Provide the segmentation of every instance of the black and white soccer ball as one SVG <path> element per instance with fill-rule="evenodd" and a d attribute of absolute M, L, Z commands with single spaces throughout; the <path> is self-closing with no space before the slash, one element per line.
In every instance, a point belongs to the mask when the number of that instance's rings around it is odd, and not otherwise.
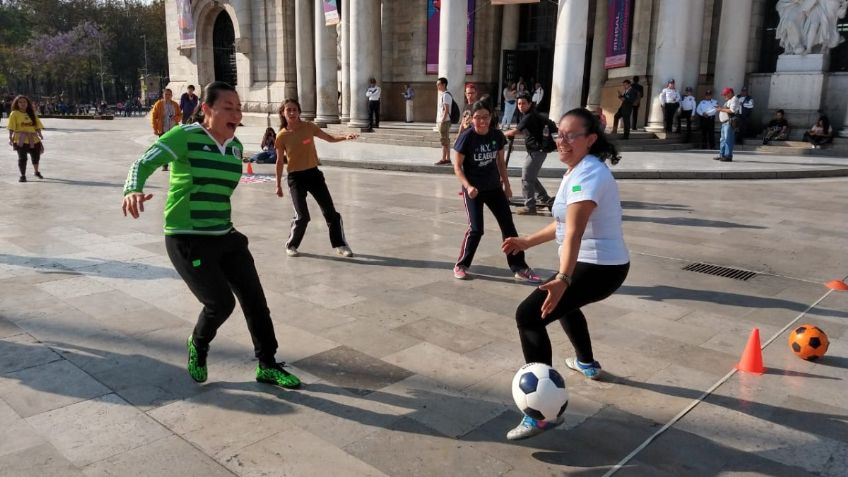
<path fill-rule="evenodd" d="M 521 367 L 515 375 L 512 384 L 512 392 L 515 403 L 524 414 L 537 420 L 553 421 L 565 412 L 568 402 L 568 393 L 566 389 L 564 377 L 553 368 L 543 363 L 528 363 Z"/>

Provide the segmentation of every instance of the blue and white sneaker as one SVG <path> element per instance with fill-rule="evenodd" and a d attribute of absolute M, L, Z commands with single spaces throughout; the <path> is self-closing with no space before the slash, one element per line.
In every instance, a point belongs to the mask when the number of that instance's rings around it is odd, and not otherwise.
<path fill-rule="evenodd" d="M 596 380 L 600 378 L 602 373 L 602 369 L 600 363 L 595 361 L 589 364 L 578 361 L 576 357 L 570 357 L 565 360 L 566 367 L 581 373 L 588 379 Z"/>
<path fill-rule="evenodd" d="M 564 416 L 559 416 L 555 421 L 538 421 L 530 416 L 524 415 L 518 426 L 508 432 L 506 436 L 508 440 L 518 440 L 532 437 L 559 426 L 564 422 Z"/>

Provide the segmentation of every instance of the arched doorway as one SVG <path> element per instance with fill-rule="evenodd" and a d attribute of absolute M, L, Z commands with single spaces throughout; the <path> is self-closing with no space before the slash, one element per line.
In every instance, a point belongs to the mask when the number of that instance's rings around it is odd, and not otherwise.
<path fill-rule="evenodd" d="M 235 34 L 233 24 L 229 14 L 225 11 L 221 11 L 216 17 L 213 28 L 213 41 L 214 77 L 216 81 L 223 81 L 235 86 L 237 83 L 237 75 L 235 41 Z"/>

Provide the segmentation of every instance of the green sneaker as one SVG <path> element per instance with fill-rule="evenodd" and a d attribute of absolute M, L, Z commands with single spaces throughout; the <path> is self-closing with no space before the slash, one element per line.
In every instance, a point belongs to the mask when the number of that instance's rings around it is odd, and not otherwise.
<path fill-rule="evenodd" d="M 189 336 L 186 343 L 188 354 L 188 363 L 187 368 L 192 379 L 199 383 L 205 382 L 207 379 L 206 353 L 199 350 L 195 345 L 191 336 Z"/>
<path fill-rule="evenodd" d="M 284 369 L 285 363 L 276 363 L 273 367 L 266 367 L 261 364 L 257 365 L 256 372 L 256 381 L 276 385 L 284 388 L 293 389 L 299 388 L 301 384 L 300 378 L 290 373 Z"/>

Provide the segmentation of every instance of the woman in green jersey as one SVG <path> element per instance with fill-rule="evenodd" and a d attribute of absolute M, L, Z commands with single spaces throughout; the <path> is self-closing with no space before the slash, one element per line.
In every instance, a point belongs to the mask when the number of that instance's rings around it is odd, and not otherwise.
<path fill-rule="evenodd" d="M 242 118 L 241 102 L 233 86 L 223 82 L 213 82 L 206 87 L 202 106 L 204 122 L 177 126 L 162 135 L 131 167 L 124 187 L 123 212 L 137 218 L 153 195 L 142 192 L 145 181 L 159 167 L 170 163 L 171 169 L 169 189 L 164 211 L 164 229 L 167 253 L 177 271 L 203 306 L 192 334 L 187 341 L 189 374 L 197 383 L 207 380 L 207 354 L 218 329 L 234 310 L 236 297 L 241 304 L 259 363 L 256 369 L 256 380 L 289 388 L 297 388 L 301 381 L 275 360 L 277 344 L 270 313 L 248 244 L 247 237 L 235 230 L 231 221 L 230 197 L 241 176 L 243 146 L 235 136 L 235 131 Z"/>

